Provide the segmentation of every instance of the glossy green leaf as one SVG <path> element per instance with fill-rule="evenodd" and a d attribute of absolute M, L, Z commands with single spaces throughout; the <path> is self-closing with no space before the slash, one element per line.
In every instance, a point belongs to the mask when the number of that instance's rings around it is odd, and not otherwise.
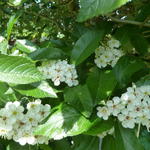
<path fill-rule="evenodd" d="M 92 125 L 91 126 L 88 130 L 88 131 L 83 134 L 85 134 L 89 135 L 96 136 L 103 133 L 104 132 L 110 130 L 114 125 L 113 120 L 112 119 L 105 121 L 99 118 L 96 118 L 93 122 L 92 120 Z"/>
<path fill-rule="evenodd" d="M 22 2 L 26 1 L 24 0 L 9 0 L 9 4 L 13 6 L 20 6 L 18 5 L 22 4 Z"/>
<path fill-rule="evenodd" d="M 54 150 L 48 145 L 39 145 L 40 149 L 43 150 Z"/>
<path fill-rule="evenodd" d="M 77 65 L 79 65 L 81 63 L 93 53 L 98 46 L 100 41 L 101 41 L 104 35 L 104 30 L 99 31 L 93 30 L 95 31 L 88 31 L 80 37 L 78 41 L 76 43 L 72 51 L 71 57 L 71 61 Z"/>
<path fill-rule="evenodd" d="M 30 53 L 37 50 L 38 48 L 38 46 L 37 46 L 28 40 L 22 39 L 24 40 L 17 40 L 16 43 L 16 48 L 17 48 L 21 51 L 26 53 Z"/>
<path fill-rule="evenodd" d="M 57 96 L 54 90 L 47 82 L 44 81 L 40 83 L 34 83 L 27 85 L 18 85 L 12 88 L 14 89 L 20 93 L 21 94 L 27 96 L 31 96 L 37 98 L 44 98 L 46 97 L 57 98 Z"/>
<path fill-rule="evenodd" d="M 150 138 L 150 133 L 145 129 L 143 129 L 140 133 L 139 140 L 140 138 L 140 141 L 144 148 L 144 150 L 149 150 L 150 146 L 150 140 L 149 136 Z"/>
<path fill-rule="evenodd" d="M 95 105 L 99 103 L 102 100 L 107 99 L 110 95 L 111 97 L 111 95 L 115 88 L 117 84 L 117 81 L 112 71 L 111 70 L 101 71 L 97 68 L 93 68 L 89 74 L 87 81 L 87 84 L 92 96 L 95 101 Z"/>
<path fill-rule="evenodd" d="M 29 145 L 22 146 L 19 144 L 15 142 L 12 142 L 12 141 L 7 145 L 7 149 L 5 150 L 16 150 L 14 149 L 21 150 L 37 150 L 37 146 L 33 146 Z"/>
<path fill-rule="evenodd" d="M 51 138 L 58 139 L 62 139 L 63 137 L 72 136 L 78 135 L 84 132 L 89 128 L 91 124 L 89 120 L 88 120 L 72 107 L 68 105 L 64 104 L 61 104 L 59 108 L 56 112 L 52 113 L 48 120 L 45 124 L 41 125 L 36 129 L 35 134 L 37 135 L 41 135 L 48 136 L 51 140 Z"/>
<path fill-rule="evenodd" d="M 0 36 L 0 50 L 1 54 L 7 54 L 8 42 L 3 36 Z"/>
<path fill-rule="evenodd" d="M 75 146 L 73 149 L 74 150 L 99 150 L 99 138 L 98 137 L 88 136 L 82 135 L 78 135 L 80 136 L 77 136 L 73 138 Z"/>
<path fill-rule="evenodd" d="M 113 11 L 114 10 L 125 4 L 129 1 L 131 0 L 109 0 L 109 2 L 106 0 L 80 0 L 80 6 L 81 6 L 78 16 L 77 21 L 81 22 L 96 16 L 103 15 Z"/>
<path fill-rule="evenodd" d="M 64 138 L 64 139 L 51 142 L 52 150 L 60 150 L 58 149 L 65 150 L 73 150 L 72 147 L 72 146 L 68 139 L 66 138 Z"/>
<path fill-rule="evenodd" d="M 64 58 L 65 54 L 62 50 L 57 48 L 49 47 L 50 48 L 45 48 L 39 49 L 29 54 L 29 57 L 33 59 L 34 60 L 50 59 L 57 59 Z"/>
<path fill-rule="evenodd" d="M 102 148 L 100 149 L 105 150 L 118 150 L 120 149 L 116 149 L 116 145 L 115 138 L 112 136 L 109 135 L 105 137 L 102 142 Z"/>
<path fill-rule="evenodd" d="M 7 40 L 11 39 L 10 38 L 11 33 L 14 25 L 17 21 L 19 17 L 19 15 L 17 13 L 16 15 L 12 15 L 10 18 L 8 23 L 7 24 Z"/>
<path fill-rule="evenodd" d="M 127 84 L 131 82 L 131 77 L 137 72 L 146 67 L 145 66 L 145 65 L 143 61 L 135 57 L 127 56 L 122 57 L 119 61 L 118 61 L 113 70 L 117 80 L 119 84 L 119 87 L 125 87 Z"/>
<path fill-rule="evenodd" d="M 93 100 L 90 93 L 88 88 L 87 85 L 79 85 L 79 86 L 71 88 L 67 88 L 64 92 L 64 97 L 66 102 L 74 107 L 84 115 L 87 117 L 90 117 L 91 114 L 93 109 Z"/>
<path fill-rule="evenodd" d="M 35 66 L 35 64 L 26 58 L 21 57 L 17 56 L 14 56 L 0 55 L 0 81 L 11 83 L 18 84 L 26 84 L 41 81 L 43 78 L 41 74 L 37 69 Z"/>
<path fill-rule="evenodd" d="M 2 106 L 9 101 L 13 101 L 17 100 L 17 98 L 14 93 L 8 93 L 7 91 L 9 90 L 9 86 L 5 83 L 0 82 L 0 106 Z"/>
<path fill-rule="evenodd" d="M 144 149 L 139 140 L 136 136 L 134 131 L 130 129 L 123 128 L 120 124 L 117 124 L 115 130 L 115 136 L 116 146 L 116 150 L 144 150 Z"/>

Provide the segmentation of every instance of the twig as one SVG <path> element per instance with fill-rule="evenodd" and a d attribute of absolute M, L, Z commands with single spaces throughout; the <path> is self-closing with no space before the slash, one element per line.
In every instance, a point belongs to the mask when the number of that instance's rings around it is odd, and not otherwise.
<path fill-rule="evenodd" d="M 108 16 L 111 20 L 112 21 L 120 23 L 129 24 L 136 25 L 142 27 L 149 27 L 150 29 L 150 24 L 149 23 L 145 23 L 136 21 L 128 20 L 119 19 L 111 16 Z"/>

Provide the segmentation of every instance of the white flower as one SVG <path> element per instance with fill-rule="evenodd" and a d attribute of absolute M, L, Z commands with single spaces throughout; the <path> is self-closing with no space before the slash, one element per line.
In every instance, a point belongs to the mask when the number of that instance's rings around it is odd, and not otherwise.
<path fill-rule="evenodd" d="M 110 117 L 110 112 L 107 107 L 97 107 L 98 112 L 97 113 L 98 117 L 105 119 L 103 120 L 108 120 L 109 115 Z"/>
<path fill-rule="evenodd" d="M 26 114 L 24 111 L 24 107 L 21 106 L 19 101 L 12 102 L 8 102 L 5 106 L 4 108 L 0 109 L 0 137 L 2 137 L 9 140 L 13 139 L 14 141 L 18 142 L 22 145 L 29 144 L 34 145 L 39 143 L 40 144 L 48 144 L 48 138 L 43 136 L 38 137 L 33 135 L 33 133 L 35 129 L 44 118 L 47 117 L 50 112 L 50 105 L 46 104 L 46 105 L 41 104 L 41 100 L 37 99 L 39 100 L 37 100 L 33 102 L 29 102 L 27 105 L 27 110 Z"/>
<path fill-rule="evenodd" d="M 27 105 L 27 109 L 30 110 L 31 110 L 35 112 L 39 112 L 41 104 L 41 100 L 37 99 L 39 100 L 37 100 L 33 102 L 29 102 Z"/>
<path fill-rule="evenodd" d="M 113 39 L 112 39 L 107 42 L 107 43 L 110 48 L 119 48 L 121 44 L 120 45 L 120 41 Z"/>
<path fill-rule="evenodd" d="M 127 87 L 127 92 L 123 93 L 121 96 L 121 98 L 115 97 L 111 100 L 107 101 L 106 105 L 104 107 L 98 108 L 98 113 L 96 114 L 100 117 L 108 119 L 109 113 L 110 111 L 110 114 L 117 117 L 120 122 L 121 122 L 123 127 L 128 128 L 134 128 L 135 126 L 135 124 L 140 124 L 147 127 L 147 128 L 149 132 L 150 126 L 150 86 L 146 85 L 141 86 L 139 87 L 135 87 L 137 86 L 133 84 L 133 86 L 128 88 Z M 106 115 L 107 113 L 107 117 Z"/>
<path fill-rule="evenodd" d="M 30 131 L 23 133 L 22 137 L 21 137 L 15 141 L 19 142 L 20 145 L 31 144 L 31 145 L 35 145 L 36 139 L 31 133 Z"/>
<path fill-rule="evenodd" d="M 12 125 L 8 123 L 7 125 L 1 118 L 0 120 L 0 136 L 4 137 L 8 137 L 7 136 L 12 129 Z"/>
<path fill-rule="evenodd" d="M 20 107 L 20 102 L 16 101 L 14 102 L 8 102 L 5 107 L 6 111 L 10 113 L 10 117 L 12 118 L 16 118 L 16 121 L 18 119 L 22 119 L 23 117 L 23 113 L 24 109 L 21 105 Z"/>
<path fill-rule="evenodd" d="M 119 97 L 114 97 L 112 101 L 107 101 L 107 106 L 109 111 L 115 116 L 117 116 L 124 107 L 121 103 L 120 105 L 120 101 Z"/>
<path fill-rule="evenodd" d="M 78 77 L 75 67 L 75 65 L 71 64 L 71 65 L 66 62 L 68 61 L 64 60 L 63 61 L 59 60 L 57 61 L 54 61 L 48 64 L 44 65 L 41 67 L 39 67 L 39 69 L 44 75 L 46 79 L 51 79 L 54 83 L 55 86 L 58 86 L 62 83 L 60 82 L 65 82 L 69 87 L 78 85 L 78 82 L 77 77 Z"/>
<path fill-rule="evenodd" d="M 100 47 L 96 49 L 95 52 L 95 59 L 94 61 L 96 65 L 100 68 L 103 68 L 107 66 L 108 65 L 112 66 L 113 68 L 119 59 L 121 57 L 125 54 L 124 53 L 120 47 L 119 49 L 120 45 L 120 42 L 118 40 L 112 39 L 110 40 L 109 40 L 105 46 L 98 46 Z"/>

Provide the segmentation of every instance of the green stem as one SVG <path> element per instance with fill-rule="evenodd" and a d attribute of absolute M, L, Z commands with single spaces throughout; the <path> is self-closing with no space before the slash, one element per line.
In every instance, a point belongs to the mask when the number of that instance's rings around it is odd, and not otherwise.
<path fill-rule="evenodd" d="M 129 24 L 136 25 L 142 27 L 149 27 L 150 29 L 150 24 L 148 23 L 140 22 L 131 20 L 127 20 L 119 19 L 111 16 L 107 16 L 111 19 L 111 21 L 120 23 Z"/>

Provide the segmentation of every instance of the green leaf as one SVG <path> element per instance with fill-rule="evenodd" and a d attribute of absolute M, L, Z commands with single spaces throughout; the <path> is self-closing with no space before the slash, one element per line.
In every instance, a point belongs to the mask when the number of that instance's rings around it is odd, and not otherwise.
<path fill-rule="evenodd" d="M 0 106 L 2 106 L 9 101 L 13 101 L 17 100 L 17 98 L 14 93 L 11 93 L 7 94 L 8 89 L 9 91 L 9 86 L 5 83 L 0 82 Z"/>
<path fill-rule="evenodd" d="M 57 98 L 57 96 L 54 90 L 47 82 L 44 81 L 40 83 L 34 83 L 27 85 L 18 85 L 12 88 L 17 91 L 21 94 L 27 96 L 31 96 L 37 98 L 44 98 L 46 97 Z"/>
<path fill-rule="evenodd" d="M 74 107 L 84 115 L 84 116 L 89 117 L 90 117 L 91 114 L 93 109 L 93 100 L 91 96 L 88 88 L 87 85 L 79 85 L 79 86 L 72 88 L 67 88 L 64 92 L 64 97 L 66 102 Z"/>
<path fill-rule="evenodd" d="M 130 25 L 126 25 L 120 28 L 116 31 L 115 36 L 121 43 L 124 50 L 128 52 L 133 53 L 133 49 L 134 47 L 136 51 L 143 55 L 147 53 L 148 51 L 149 44 L 147 39 L 146 39 L 141 31 L 138 27 L 134 27 Z M 139 38 L 134 38 L 137 37 Z"/>
<path fill-rule="evenodd" d="M 15 44 L 16 44 L 16 48 L 23 52 L 28 53 L 30 53 L 36 51 L 38 48 L 38 46 L 37 46 L 31 42 L 27 40 L 23 39 L 24 40 L 17 40 Z"/>
<path fill-rule="evenodd" d="M 74 146 L 73 150 L 99 150 L 99 138 L 98 137 L 94 137 L 85 135 L 81 135 L 77 136 L 73 138 L 75 144 L 75 148 Z"/>
<path fill-rule="evenodd" d="M 110 70 L 103 71 L 98 69 L 99 68 L 93 68 L 90 73 L 87 79 L 87 85 L 90 91 L 93 98 L 94 100 L 95 98 L 95 103 L 93 104 L 97 105 L 101 100 L 107 99 L 110 95 L 111 97 L 111 95 L 115 88 L 117 84 L 117 81 L 115 77 L 113 72 Z"/>
<path fill-rule="evenodd" d="M 49 145 L 45 145 L 43 144 L 44 145 L 39 145 L 40 149 L 43 150 L 53 150 Z"/>
<path fill-rule="evenodd" d="M 0 50 L 1 54 L 7 54 L 8 42 L 3 36 L 0 36 Z"/>
<path fill-rule="evenodd" d="M 116 150 L 144 150 L 143 146 L 141 145 L 139 140 L 135 135 L 135 134 L 133 130 L 124 128 L 118 123 L 116 126 L 115 131 L 115 136 L 116 146 Z"/>
<path fill-rule="evenodd" d="M 146 54 L 148 52 L 149 44 L 148 40 L 141 34 L 143 33 L 137 32 L 139 31 L 134 28 L 132 28 L 132 31 L 130 33 L 130 40 L 132 44 L 135 48 L 140 54 Z M 136 38 L 137 37 L 139 38 Z"/>
<path fill-rule="evenodd" d="M 136 83 L 137 86 L 143 86 L 141 85 L 149 86 L 150 84 L 150 75 L 147 75 L 143 77 L 138 81 Z"/>
<path fill-rule="evenodd" d="M 125 4 L 129 1 L 131 0 L 109 0 L 109 2 L 106 0 L 80 0 L 80 6 L 81 6 L 78 16 L 77 21 L 81 22 L 96 16 L 103 15 L 113 11 L 114 10 Z"/>
<path fill-rule="evenodd" d="M 11 39 L 10 38 L 11 33 L 14 25 L 17 21 L 20 16 L 21 15 L 16 14 L 11 16 L 7 25 L 7 40 Z"/>
<path fill-rule="evenodd" d="M 7 144 L 7 149 L 5 150 L 16 150 L 14 149 L 21 150 L 37 150 L 37 146 L 32 146 L 28 145 L 22 146 L 19 144 L 15 142 L 11 142 L 13 141 L 9 142 L 8 146 Z"/>
<path fill-rule="evenodd" d="M 91 126 L 88 130 L 88 131 L 83 134 L 85 134 L 89 135 L 96 136 L 103 133 L 104 132 L 110 130 L 114 125 L 114 123 L 112 119 L 107 120 L 107 121 L 99 119 L 101 118 L 96 118 L 93 122 L 92 120 L 92 125 Z"/>
<path fill-rule="evenodd" d="M 51 150 L 74 150 L 71 148 L 72 146 L 68 139 L 66 138 L 64 138 L 64 139 L 51 142 L 51 145 L 53 149 Z"/>
<path fill-rule="evenodd" d="M 44 78 L 43 77 L 40 72 L 39 72 L 35 66 L 35 64 L 29 60 L 29 59 L 17 56 L 14 56 L 0 55 L 0 81 L 11 83 L 18 84 L 26 84 L 40 81 Z"/>
<path fill-rule="evenodd" d="M 45 124 L 41 125 L 36 129 L 35 134 L 38 135 L 43 135 L 49 137 L 51 140 L 51 138 L 58 139 L 62 139 L 63 137 L 72 136 L 78 135 L 86 131 L 87 131 L 91 124 L 89 120 L 88 120 L 72 107 L 68 105 L 64 104 L 61 104 L 58 110 L 52 114 L 51 115 L 48 120 Z"/>
<path fill-rule="evenodd" d="M 116 145 L 115 140 L 113 136 L 112 136 L 109 135 L 105 137 L 102 142 L 102 150 L 118 150 L 120 149 L 116 149 Z"/>
<path fill-rule="evenodd" d="M 125 87 L 127 84 L 131 82 L 131 77 L 137 72 L 146 67 L 143 61 L 135 57 L 129 56 L 125 56 L 123 57 L 118 61 L 113 70 L 117 80 L 119 84 L 119 87 Z"/>
<path fill-rule="evenodd" d="M 140 134 L 139 138 L 142 145 L 143 145 L 144 149 L 145 150 L 149 150 L 150 146 L 150 140 L 149 136 L 150 138 L 150 133 L 145 129 L 141 131 Z"/>
<path fill-rule="evenodd" d="M 49 47 L 50 48 L 45 48 L 39 49 L 29 54 L 29 57 L 33 59 L 34 60 L 50 59 L 57 59 L 64 58 L 65 54 L 62 50 L 57 48 Z"/>
<path fill-rule="evenodd" d="M 22 2 L 26 1 L 24 0 L 9 0 L 9 4 L 13 6 L 20 6 L 18 5 L 22 4 Z"/>
<path fill-rule="evenodd" d="M 71 57 L 71 61 L 77 65 L 79 65 L 81 63 L 93 53 L 98 46 L 99 43 L 102 38 L 103 38 L 104 34 L 104 30 L 99 31 L 93 30 L 95 31 L 88 31 L 80 37 L 78 41 L 76 43 L 72 51 Z"/>

